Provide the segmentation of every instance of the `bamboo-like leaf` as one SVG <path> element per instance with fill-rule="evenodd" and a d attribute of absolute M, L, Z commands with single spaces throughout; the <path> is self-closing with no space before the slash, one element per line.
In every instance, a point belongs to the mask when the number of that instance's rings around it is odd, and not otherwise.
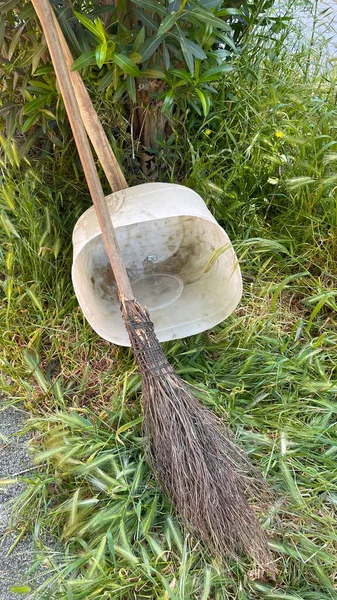
<path fill-rule="evenodd" d="M 140 62 L 142 58 L 142 55 L 136 52 L 131 52 L 128 57 L 134 64 L 136 64 Z"/>
<path fill-rule="evenodd" d="M 136 89 L 135 80 L 133 76 L 128 75 L 127 78 L 127 90 L 130 97 L 133 103 L 135 104 L 137 99 L 136 96 Z"/>
<path fill-rule="evenodd" d="M 176 26 L 178 32 L 178 36 L 182 52 L 187 65 L 190 72 L 193 77 L 194 74 L 194 58 L 190 48 L 188 44 L 187 43 L 186 39 L 178 25 L 176 25 Z"/>
<path fill-rule="evenodd" d="M 156 14 L 162 15 L 166 15 L 168 13 L 167 12 L 164 6 L 160 4 L 157 1 L 155 2 L 151 0 L 132 0 L 132 2 L 143 8 L 144 8 Z"/>
<path fill-rule="evenodd" d="M 97 46 L 95 52 L 95 57 L 97 64 L 99 68 L 103 68 L 102 67 L 106 59 L 107 49 L 107 42 L 103 42 Z"/>
<path fill-rule="evenodd" d="M 175 97 L 175 93 L 173 88 L 166 94 L 162 107 L 162 111 L 165 112 L 169 111 L 171 108 L 173 104 Z"/>
<path fill-rule="evenodd" d="M 26 26 L 26 23 L 23 23 L 18 29 L 13 37 L 9 46 L 7 56 L 9 60 L 11 60 L 21 37 L 21 35 Z M 1 3 L 0 6 L 1 8 Z"/>
<path fill-rule="evenodd" d="M 237 52 L 238 51 L 234 41 L 230 36 L 222 32 L 218 32 L 217 35 L 218 39 L 219 38 L 226 44 L 235 52 Z"/>
<path fill-rule="evenodd" d="M 187 11 L 189 15 L 192 22 L 197 19 L 201 22 L 209 25 L 213 27 L 224 31 L 231 32 L 232 30 L 229 24 L 225 21 L 217 17 L 212 13 L 202 8 L 202 7 L 192 0 L 190 0 L 190 4 L 194 5 L 192 11 Z"/>
<path fill-rule="evenodd" d="M 105 35 L 103 40 L 101 39 L 101 35 L 96 26 L 95 22 L 94 22 L 87 16 L 82 13 L 80 13 L 76 11 L 74 11 L 74 13 L 82 25 L 88 30 L 98 39 L 102 42 L 105 41 Z"/>
<path fill-rule="evenodd" d="M 193 41 L 186 37 L 185 40 L 186 44 L 189 48 L 191 52 L 191 53 L 194 57 L 202 60 L 203 59 L 207 58 L 207 56 L 203 49 L 197 44 L 193 42 Z"/>
<path fill-rule="evenodd" d="M 97 33 L 95 34 L 98 36 L 102 43 L 107 43 L 106 35 L 103 24 L 100 18 L 96 18 L 94 21 L 95 28 Z"/>
<path fill-rule="evenodd" d="M 34 113 L 40 108 L 44 107 L 44 106 L 47 102 L 47 96 L 43 95 L 25 104 L 24 108 L 23 113 L 27 115 Z"/>
<path fill-rule="evenodd" d="M 141 74 L 142 78 L 157 79 L 166 80 L 166 74 L 156 69 L 145 69 L 141 71 Z"/>
<path fill-rule="evenodd" d="M 204 9 L 209 10 L 210 10 L 213 8 L 215 8 L 221 6 L 223 2 L 221 1 L 223 0 L 199 0 L 200 4 L 202 5 Z"/>
<path fill-rule="evenodd" d="M 6 20 L 7 16 L 6 14 L 1 14 L 1 8 L 0 11 L 0 49 L 3 45 L 5 36 Z"/>
<path fill-rule="evenodd" d="M 76 53 L 80 55 L 86 50 L 88 51 L 88 48 L 85 48 L 79 41 L 73 29 L 72 23 L 66 18 L 66 11 L 62 11 L 58 16 L 59 23 L 62 30 L 68 43 L 70 44 L 70 48 L 74 49 Z"/>
<path fill-rule="evenodd" d="M 152 17 L 147 13 L 139 9 L 135 9 L 134 13 L 144 26 L 146 27 L 151 31 L 157 31 L 158 27 L 158 26 Z"/>
<path fill-rule="evenodd" d="M 115 53 L 113 55 L 113 59 L 116 64 L 122 69 L 122 71 L 133 77 L 140 77 L 141 73 L 139 69 L 131 59 L 127 56 L 123 54 L 119 54 Z"/>
<path fill-rule="evenodd" d="M 1 2 L 0 5 L 0 14 L 4 14 L 11 10 L 18 4 L 19 4 L 19 0 L 6 0 L 5 2 Z"/>
<path fill-rule="evenodd" d="M 213 81 L 219 78 L 223 73 L 230 72 L 233 70 L 233 66 L 225 64 L 223 64 L 211 68 L 204 72 L 199 78 L 199 82 L 203 82 L 204 83 Z"/>
<path fill-rule="evenodd" d="M 83 54 L 76 59 L 72 65 L 71 68 L 72 71 L 76 71 L 88 66 L 95 64 L 96 60 L 96 55 L 95 51 L 91 51 Z"/>
<path fill-rule="evenodd" d="M 160 45 L 163 39 L 163 36 L 159 36 L 155 35 L 146 40 L 145 42 L 142 47 L 141 46 L 140 52 L 142 55 L 142 62 L 143 62 L 149 59 L 154 53 Z"/>
<path fill-rule="evenodd" d="M 144 43 L 145 39 L 145 27 L 142 27 L 136 37 L 132 47 L 134 52 L 139 52 L 141 47 Z"/>
<path fill-rule="evenodd" d="M 98 86 L 98 91 L 102 91 L 105 89 L 113 82 L 114 74 L 113 70 L 109 70 L 102 78 Z"/>
<path fill-rule="evenodd" d="M 122 81 L 116 90 L 113 97 L 113 102 L 117 102 L 123 95 L 127 90 L 127 84 L 125 80 L 123 83 Z"/>
<path fill-rule="evenodd" d="M 177 11 L 173 11 L 173 12 L 167 15 L 166 16 L 161 23 L 158 29 L 158 35 L 162 35 L 169 31 L 180 17 L 182 16 L 183 12 Z"/>
<path fill-rule="evenodd" d="M 35 123 L 38 119 L 40 114 L 36 113 L 32 115 L 25 120 L 21 128 L 23 133 L 26 133 Z"/>
<path fill-rule="evenodd" d="M 181 69 L 173 69 L 169 71 L 169 75 L 174 75 L 174 76 L 184 80 L 186 83 L 191 84 L 192 84 L 193 80 L 190 74 L 188 74 L 185 70 Z"/>
<path fill-rule="evenodd" d="M 170 68 L 171 64 L 171 62 L 170 55 L 165 41 L 164 39 L 162 45 L 163 59 L 166 71 L 167 70 Z"/>

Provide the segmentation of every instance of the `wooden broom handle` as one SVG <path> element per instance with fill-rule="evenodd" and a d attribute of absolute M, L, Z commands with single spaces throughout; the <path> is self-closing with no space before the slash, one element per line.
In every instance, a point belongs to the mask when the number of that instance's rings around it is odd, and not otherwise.
<path fill-rule="evenodd" d="M 54 11 L 52 11 L 54 22 L 67 66 L 69 71 L 82 119 L 89 138 L 93 144 L 94 148 L 111 188 L 112 192 L 118 191 L 128 187 L 125 177 L 112 150 L 108 139 L 90 98 L 89 94 L 78 71 L 71 71 L 71 67 L 74 61 L 62 31 L 55 15 Z M 40 21 L 42 16 L 40 3 L 33 1 L 33 4 Z"/>
<path fill-rule="evenodd" d="M 131 286 L 120 251 L 113 226 L 97 171 L 84 126 L 69 72 L 56 28 L 52 9 L 48 0 L 32 0 L 35 9 L 39 17 L 49 50 L 68 117 L 87 182 L 95 209 L 107 252 L 118 288 L 120 301 L 134 298 Z"/>

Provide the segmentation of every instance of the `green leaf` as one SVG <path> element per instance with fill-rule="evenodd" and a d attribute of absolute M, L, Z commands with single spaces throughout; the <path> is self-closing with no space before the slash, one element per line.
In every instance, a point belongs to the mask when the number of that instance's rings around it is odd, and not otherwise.
<path fill-rule="evenodd" d="M 162 111 L 165 112 L 169 111 L 172 106 L 174 101 L 175 95 L 174 89 L 173 88 L 166 94 L 162 107 Z"/>
<path fill-rule="evenodd" d="M 30 84 L 25 88 L 30 92 L 42 94 L 44 94 L 43 93 L 47 95 L 52 91 L 51 85 L 45 83 L 38 80 L 36 81 L 32 80 L 28 82 Z"/>
<path fill-rule="evenodd" d="M 35 71 L 34 76 L 38 76 L 47 74 L 52 73 L 53 73 L 53 69 L 52 65 L 45 65 L 47 66 L 40 67 Z"/>
<path fill-rule="evenodd" d="M 146 70 L 142 70 L 141 73 L 142 78 L 157 79 L 166 80 L 166 74 L 161 71 L 154 69 L 144 69 Z"/>
<path fill-rule="evenodd" d="M 138 18 L 144 26 L 148 27 L 149 30 L 153 31 L 157 31 L 158 27 L 157 25 L 151 16 L 143 11 L 139 9 L 135 9 L 134 13 Z"/>
<path fill-rule="evenodd" d="M 200 0 L 200 4 L 207 10 L 209 10 L 216 7 L 221 6 L 222 2 L 222 0 Z"/>
<path fill-rule="evenodd" d="M 20 41 L 21 35 L 26 27 L 26 23 L 23 23 L 18 29 L 12 39 L 8 49 L 7 56 L 8 59 L 11 60 L 17 46 Z"/>
<path fill-rule="evenodd" d="M 79 55 L 90 49 L 83 46 L 79 41 L 74 31 L 72 23 L 66 18 L 66 11 L 62 11 L 58 16 L 59 23 L 68 43 L 76 52 Z"/>
<path fill-rule="evenodd" d="M 204 59 L 208 57 L 201 47 L 189 39 L 190 38 L 185 38 L 186 43 L 190 50 L 193 55 L 194 56 L 199 59 Z"/>
<path fill-rule="evenodd" d="M 25 120 L 22 126 L 22 132 L 25 133 L 33 126 L 38 119 L 39 115 L 40 114 L 36 113 L 32 115 Z"/>
<path fill-rule="evenodd" d="M 228 23 L 219 18 L 214 15 L 209 11 L 205 10 L 199 6 L 196 2 L 190 2 L 193 6 L 193 11 L 188 11 L 192 22 L 198 19 L 198 21 L 224 31 L 231 32 L 232 30 Z"/>
<path fill-rule="evenodd" d="M 99 31 L 97 30 L 96 23 L 95 23 L 85 15 L 76 11 L 74 11 L 74 13 L 83 26 L 92 33 L 95 37 L 102 41 L 105 41 L 105 35 L 103 40 L 101 39 L 101 35 Z"/>
<path fill-rule="evenodd" d="M 243 15 L 243 13 L 241 9 L 232 7 L 233 8 L 227 7 L 229 8 L 224 8 L 218 11 L 217 14 L 219 17 L 224 16 L 234 16 Z"/>
<path fill-rule="evenodd" d="M 101 69 L 106 59 L 107 47 L 107 42 L 103 42 L 96 47 L 95 56 L 96 61 L 99 68 Z"/>
<path fill-rule="evenodd" d="M 2 14 L 1 16 L 1 9 L 0 12 L 0 47 L 2 47 L 4 42 L 5 30 L 7 14 Z"/>
<path fill-rule="evenodd" d="M 96 31 L 96 37 L 98 36 L 102 43 L 106 43 L 107 42 L 106 35 L 102 21 L 98 18 L 96 18 L 94 22 L 95 27 Z"/>
<path fill-rule="evenodd" d="M 45 106 L 47 98 L 45 94 L 44 95 L 37 98 L 25 104 L 23 113 L 27 115 L 34 113 L 40 109 L 41 108 Z"/>
<path fill-rule="evenodd" d="M 177 24 L 178 35 L 180 44 L 182 51 L 184 57 L 189 70 L 192 76 L 194 75 L 194 60 L 193 55 L 190 48 L 186 42 L 186 39 L 181 30 L 179 26 Z"/>
<path fill-rule="evenodd" d="M 2 14 L 6 13 L 12 9 L 18 4 L 19 4 L 19 0 L 7 0 L 7 1 L 0 4 L 0 14 Z"/>
<path fill-rule="evenodd" d="M 174 76 L 184 80 L 187 83 L 192 83 L 193 81 L 190 75 L 184 70 L 173 69 L 169 71 L 169 75 L 174 75 Z"/>
<path fill-rule="evenodd" d="M 108 40 L 107 43 L 106 62 L 111 62 L 113 59 L 113 55 L 115 51 L 115 48 L 116 44 L 112 40 Z"/>
<path fill-rule="evenodd" d="M 27 594 L 31 591 L 31 587 L 28 585 L 13 585 L 15 586 L 11 586 L 10 591 L 14 593 L 23 594 Z"/>
<path fill-rule="evenodd" d="M 129 59 L 134 63 L 136 64 L 140 62 L 142 58 L 142 55 L 136 52 L 131 52 L 129 55 Z"/>
<path fill-rule="evenodd" d="M 229 51 L 224 49 L 219 49 L 209 54 L 211 55 L 208 56 L 214 57 L 220 65 L 223 61 L 233 54 Z"/>
<path fill-rule="evenodd" d="M 121 441 L 119 437 L 120 434 L 132 428 L 137 425 L 143 421 L 143 417 L 139 417 L 129 422 L 120 427 L 119 428 L 116 433 L 116 439 L 119 441 Z"/>
<path fill-rule="evenodd" d="M 155 35 L 146 40 L 145 42 L 142 47 L 141 46 L 140 52 L 142 55 L 142 62 L 143 62 L 149 59 L 154 53 L 157 49 L 161 43 L 163 39 L 163 36 L 159 36 Z"/>
<path fill-rule="evenodd" d="M 127 85 L 126 81 L 122 81 L 116 90 L 113 97 L 113 102 L 117 102 L 123 95 L 127 90 Z"/>
<path fill-rule="evenodd" d="M 132 46 L 134 52 L 139 52 L 141 47 L 144 43 L 145 39 L 145 27 L 143 26 L 140 30 L 133 44 L 133 48 Z"/>
<path fill-rule="evenodd" d="M 164 39 L 162 45 L 163 59 L 166 71 L 167 70 L 170 68 L 171 64 L 170 55 L 165 41 Z"/>
<path fill-rule="evenodd" d="M 127 56 L 123 54 L 119 54 L 115 53 L 113 55 L 113 59 L 116 64 L 121 68 L 123 72 L 134 77 L 140 77 L 141 73 L 139 69 L 131 59 Z"/>
<path fill-rule="evenodd" d="M 165 7 L 161 5 L 157 2 L 153 2 L 152 0 L 132 0 L 134 3 L 150 11 L 151 12 L 161 15 L 166 15 L 167 13 Z"/>
<path fill-rule="evenodd" d="M 95 64 L 96 60 L 96 55 L 95 51 L 91 51 L 83 54 L 76 59 L 72 65 L 71 68 L 72 71 L 76 71 L 81 69 L 87 66 Z"/>
<path fill-rule="evenodd" d="M 133 103 L 136 103 L 136 93 L 135 80 L 133 76 L 128 75 L 127 78 L 127 90 L 131 99 L 132 99 Z"/>
<path fill-rule="evenodd" d="M 220 31 L 217 35 L 217 37 L 221 39 L 224 42 L 236 52 L 237 52 L 237 48 L 232 38 L 229 36 L 221 32 Z"/>
<path fill-rule="evenodd" d="M 204 83 L 213 81 L 219 78 L 223 73 L 232 71 L 233 69 L 234 68 L 230 65 L 223 64 L 223 65 L 216 66 L 211 68 L 206 71 L 199 77 L 199 81 Z"/>
<path fill-rule="evenodd" d="M 200 101 L 202 105 L 203 111 L 205 118 L 208 114 L 210 109 L 211 103 L 211 99 L 209 95 L 205 92 L 201 91 L 200 89 L 196 89 L 196 93 L 198 94 Z"/>
<path fill-rule="evenodd" d="M 182 16 L 183 12 L 177 11 L 173 11 L 173 12 L 167 15 L 163 20 L 160 25 L 158 29 L 158 35 L 162 35 L 164 34 L 171 29 L 177 20 Z"/>
<path fill-rule="evenodd" d="M 105 89 L 112 83 L 114 76 L 113 70 L 109 70 L 102 78 L 98 86 L 98 91 L 102 91 Z"/>

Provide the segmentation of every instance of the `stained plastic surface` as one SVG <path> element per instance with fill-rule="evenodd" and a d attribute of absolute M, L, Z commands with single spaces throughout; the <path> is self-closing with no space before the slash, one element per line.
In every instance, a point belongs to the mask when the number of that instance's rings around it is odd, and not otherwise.
<path fill-rule="evenodd" d="M 189 188 L 173 184 L 157 183 L 148 183 L 117 192 L 107 197 L 108 206 L 134 293 L 138 300 L 148 308 L 159 340 L 163 341 L 185 337 L 212 328 L 231 314 L 239 302 L 242 294 L 242 280 L 237 258 L 227 235 L 212 216 L 202 198 Z M 120 313 L 116 285 L 103 242 L 94 207 L 90 207 L 77 221 L 73 234 L 74 255 L 73 259 L 72 278 L 76 295 L 84 315 L 92 327 L 101 337 L 118 345 L 129 346 L 129 339 Z"/>

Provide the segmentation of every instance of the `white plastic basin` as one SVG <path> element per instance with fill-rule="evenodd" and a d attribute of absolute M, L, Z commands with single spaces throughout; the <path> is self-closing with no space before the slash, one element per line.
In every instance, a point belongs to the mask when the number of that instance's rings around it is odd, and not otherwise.
<path fill-rule="evenodd" d="M 108 207 L 134 293 L 139 302 L 148 308 L 159 340 L 164 341 L 181 338 L 212 328 L 229 316 L 239 303 L 242 293 L 242 280 L 237 258 L 227 235 L 210 213 L 201 197 L 189 188 L 173 184 L 159 183 L 148 183 L 123 190 L 107 196 Z M 84 315 L 92 327 L 101 337 L 118 345 L 129 346 L 129 340 L 120 312 L 116 285 L 101 235 L 94 207 L 90 207 L 77 221 L 73 234 L 73 256 L 72 279 L 76 295 Z"/>

